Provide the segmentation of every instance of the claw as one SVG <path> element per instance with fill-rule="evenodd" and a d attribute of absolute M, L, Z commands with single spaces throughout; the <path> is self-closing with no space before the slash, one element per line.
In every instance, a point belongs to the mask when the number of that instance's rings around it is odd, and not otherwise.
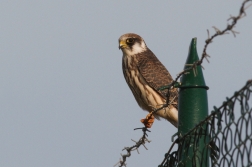
<path fill-rule="evenodd" d="M 140 121 L 146 126 L 144 127 L 150 128 L 151 128 L 151 127 L 154 122 L 155 118 L 152 113 L 149 113 L 146 117 L 145 119 L 141 119 Z"/>

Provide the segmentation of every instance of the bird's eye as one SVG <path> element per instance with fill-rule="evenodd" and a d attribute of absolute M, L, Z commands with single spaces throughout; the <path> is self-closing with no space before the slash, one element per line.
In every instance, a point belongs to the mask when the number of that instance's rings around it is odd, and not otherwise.
<path fill-rule="evenodd" d="M 126 41 L 126 43 L 131 44 L 134 42 L 134 38 L 128 38 Z"/>

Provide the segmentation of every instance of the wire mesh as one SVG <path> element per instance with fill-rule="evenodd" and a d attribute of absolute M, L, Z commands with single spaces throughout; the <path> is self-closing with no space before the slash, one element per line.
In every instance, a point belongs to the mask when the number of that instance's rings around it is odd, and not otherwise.
<path fill-rule="evenodd" d="M 197 126 L 198 129 L 195 129 L 183 137 L 179 137 L 180 141 L 176 140 L 176 144 L 179 141 L 179 150 L 183 150 L 189 152 L 188 146 L 192 147 L 191 144 L 194 144 L 192 149 L 197 149 L 197 141 L 204 141 L 205 149 L 201 150 L 203 152 L 207 151 L 211 157 L 212 166 L 220 162 L 224 164 L 234 160 L 229 160 L 229 157 L 234 157 L 233 154 L 224 155 L 222 159 L 218 159 L 221 153 L 219 150 L 221 143 L 227 150 L 226 143 L 220 142 L 220 137 L 230 133 L 233 135 L 244 133 L 243 131 L 234 132 L 229 130 L 234 128 L 235 126 L 230 125 L 223 133 L 223 128 L 228 124 L 222 124 L 224 123 L 217 120 L 225 117 L 221 114 L 228 114 L 228 111 L 223 111 L 219 107 L 218 111 L 214 111 L 207 119 Z M 218 36 L 226 34 L 231 33 L 235 36 L 239 33 L 233 29 L 237 24 L 238 21 L 246 16 L 245 10 L 252 5 L 251 4 L 247 5 L 247 3 L 251 2 L 252 0 L 244 0 L 239 10 L 238 15 L 234 16 L 230 15 L 228 22 L 227 27 L 220 31 L 217 27 L 213 26 L 215 33 L 211 36 L 209 30 L 207 30 L 208 36 L 206 40 L 200 60 L 188 65 L 191 66 L 185 70 L 181 71 L 170 85 L 164 86 L 157 90 L 171 89 L 173 87 L 179 87 L 178 81 L 181 76 L 188 73 L 188 71 L 193 70 L 196 75 L 196 67 L 200 65 L 203 69 L 202 63 L 205 58 L 207 62 L 209 62 L 208 58 L 210 57 L 207 52 L 208 47 L 213 41 Z M 160 166 L 166 165 L 167 166 L 175 166 L 181 164 L 180 166 L 187 162 L 191 163 L 191 160 L 193 164 L 199 163 L 204 164 L 200 159 L 204 154 L 201 155 L 199 151 L 194 156 L 195 159 L 190 158 L 186 158 L 185 161 L 178 162 L 178 151 L 170 153 L 175 142 L 174 142 L 171 148 L 166 155 Z M 121 158 L 119 160 L 114 166 L 126 166 L 126 159 L 131 156 L 131 152 L 138 149 L 142 144 L 145 148 L 145 142 L 150 142 L 147 138 L 147 127 L 141 128 L 143 132 L 142 136 L 133 146 L 129 147 L 125 147 L 122 149 L 127 151 L 126 154 L 121 154 Z M 244 119 L 246 120 L 245 123 L 247 128 L 246 131 L 246 136 L 250 139 L 247 139 L 245 145 L 250 144 L 250 146 L 246 147 L 246 153 L 237 154 L 242 156 L 239 161 L 244 161 L 246 158 L 249 166 L 251 166 L 251 159 L 245 157 L 250 157 L 251 147 L 251 141 L 249 144 L 248 140 L 251 139 L 251 130 L 252 132 L 251 123 L 251 110 L 249 111 L 250 117 L 248 118 L 241 118 L 238 126 L 242 127 L 244 123 Z M 161 110 L 169 105 L 173 102 L 174 98 L 170 99 L 170 95 L 168 91 L 166 104 L 156 109 L 151 113 L 154 113 Z M 210 133 L 203 131 L 205 125 L 210 129 Z M 236 147 L 238 147 L 237 140 L 241 141 L 240 137 L 236 137 L 234 141 L 235 141 Z M 230 113 L 230 119 L 234 119 L 232 115 L 234 113 Z M 224 138 L 226 142 L 230 140 L 229 137 Z M 209 164 L 208 159 L 205 163 Z M 215 145 L 216 142 L 220 144 Z M 231 110 L 229 109 L 222 109 L 225 110 Z M 194 140 L 194 143 L 190 142 Z M 248 96 L 247 100 L 250 98 Z M 235 102 L 236 100 L 230 102 Z M 250 137 L 247 136 L 250 134 Z M 206 122 L 211 121 L 208 123 Z"/>
<path fill-rule="evenodd" d="M 234 167 L 247 167 L 252 166 L 252 99 L 250 99 L 252 92 L 252 80 L 249 80 L 243 88 L 237 92 L 230 98 L 229 98 L 218 108 L 214 107 L 214 111 L 205 119 L 183 136 L 178 136 L 178 150 L 171 153 L 167 153 L 163 162 L 159 167 L 173 167 L 177 166 L 181 167 L 186 166 L 208 166 L 221 167 L 225 166 Z M 204 149 L 199 150 L 198 147 L 203 141 Z"/>

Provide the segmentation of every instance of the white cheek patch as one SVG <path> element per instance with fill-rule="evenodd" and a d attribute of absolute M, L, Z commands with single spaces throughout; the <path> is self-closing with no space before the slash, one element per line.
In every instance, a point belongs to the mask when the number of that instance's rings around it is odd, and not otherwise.
<path fill-rule="evenodd" d="M 139 43 L 135 43 L 132 48 L 131 54 L 136 54 L 146 51 L 146 47 L 144 43 L 142 41 L 141 46 Z"/>
<path fill-rule="evenodd" d="M 146 49 L 146 45 L 145 42 L 141 42 L 141 47 Z"/>
<path fill-rule="evenodd" d="M 147 48 L 144 42 L 141 42 L 141 43 L 142 44 L 136 43 L 132 46 L 132 50 L 129 48 L 125 48 L 123 51 L 125 54 L 126 55 L 130 56 L 143 52 L 147 50 Z"/>

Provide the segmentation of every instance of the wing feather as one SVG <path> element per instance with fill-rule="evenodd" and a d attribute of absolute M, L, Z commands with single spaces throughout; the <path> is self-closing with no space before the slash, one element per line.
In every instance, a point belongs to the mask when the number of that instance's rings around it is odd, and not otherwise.
<path fill-rule="evenodd" d="M 158 59 L 153 53 L 151 50 L 147 49 L 146 51 L 141 53 L 136 56 L 138 60 L 138 68 L 140 73 L 151 88 L 157 92 L 164 98 L 166 98 L 167 90 L 165 90 L 161 91 L 157 89 L 163 86 L 169 85 L 173 80 L 170 74 L 165 67 Z M 170 100 L 173 100 L 174 104 L 173 106 L 177 109 L 178 91 L 177 89 L 172 89 L 170 93 Z"/>

